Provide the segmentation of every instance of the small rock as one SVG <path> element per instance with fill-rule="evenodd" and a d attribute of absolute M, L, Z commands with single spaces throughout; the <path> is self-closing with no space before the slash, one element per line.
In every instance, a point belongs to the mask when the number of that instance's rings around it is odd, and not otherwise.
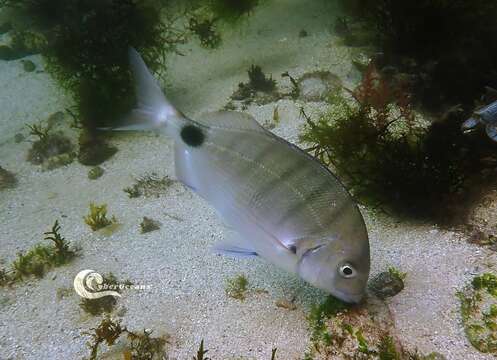
<path fill-rule="evenodd" d="M 404 289 L 404 281 L 398 276 L 389 271 L 387 271 L 379 274 L 371 280 L 369 287 L 378 298 L 383 299 L 394 296 Z"/>
<path fill-rule="evenodd" d="M 35 63 L 30 60 L 21 60 L 22 66 L 23 64 L 23 69 L 27 72 L 33 72 L 36 68 L 36 67 Z"/>
<path fill-rule="evenodd" d="M 352 63 L 360 72 L 364 72 L 368 67 L 371 61 L 371 59 L 368 55 L 363 52 L 358 52 L 360 53 L 355 54 L 352 59 Z"/>
<path fill-rule="evenodd" d="M 294 303 L 285 299 L 280 299 L 276 301 L 275 305 L 278 307 L 286 309 L 291 311 L 296 309 L 297 307 Z"/>
<path fill-rule="evenodd" d="M 299 32 L 299 37 L 302 38 L 307 37 L 308 35 L 307 31 L 303 29 Z"/>
<path fill-rule="evenodd" d="M 143 217 L 143 221 L 140 224 L 141 229 L 141 233 L 146 233 L 160 229 L 161 224 L 157 221 L 147 217 Z"/>
<path fill-rule="evenodd" d="M 327 71 L 316 71 L 314 72 L 304 74 L 297 82 L 298 86 L 298 93 L 301 98 L 306 101 L 325 101 L 330 94 L 341 86 L 341 81 L 339 77 Z"/>
<path fill-rule="evenodd" d="M 104 169 L 99 166 L 94 166 L 96 167 L 92 167 L 88 172 L 88 178 L 91 180 L 95 180 L 101 177 L 104 173 Z"/>

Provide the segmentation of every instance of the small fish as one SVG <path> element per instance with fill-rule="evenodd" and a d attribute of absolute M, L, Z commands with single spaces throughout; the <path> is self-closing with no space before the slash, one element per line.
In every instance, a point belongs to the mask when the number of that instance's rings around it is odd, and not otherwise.
<path fill-rule="evenodd" d="M 370 256 L 368 236 L 362 215 L 346 190 L 331 172 L 308 154 L 263 128 L 247 113 L 220 111 L 207 114 L 196 120 L 189 119 L 170 104 L 140 56 L 134 49 L 129 49 L 130 62 L 135 82 L 138 105 L 127 120 L 128 124 L 117 130 L 133 130 L 156 129 L 172 137 L 175 142 L 175 169 L 177 178 L 202 197 L 216 209 L 225 223 L 237 233 L 232 238 L 214 246 L 217 252 L 239 256 L 259 256 L 288 271 L 295 273 L 308 282 L 347 302 L 359 302 L 364 294 L 370 270 Z"/>
<path fill-rule="evenodd" d="M 466 133 L 471 131 L 481 124 L 481 125 L 485 126 L 486 133 L 492 140 L 497 142 L 497 101 L 495 101 L 490 104 L 474 112 L 472 116 L 464 122 L 461 126 L 462 131 Z"/>

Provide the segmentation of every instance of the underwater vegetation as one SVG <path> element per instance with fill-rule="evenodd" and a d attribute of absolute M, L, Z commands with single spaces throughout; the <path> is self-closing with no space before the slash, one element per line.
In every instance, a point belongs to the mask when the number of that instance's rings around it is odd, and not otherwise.
<path fill-rule="evenodd" d="M 197 352 L 196 356 L 193 357 L 193 360 L 209 360 L 211 359 L 205 356 L 205 355 L 208 351 L 209 350 L 204 350 L 204 340 L 202 339 L 200 343 L 199 348 Z"/>
<path fill-rule="evenodd" d="M 221 36 L 218 31 L 216 31 L 215 23 L 215 19 L 200 19 L 196 17 L 192 17 L 189 21 L 189 30 L 191 31 L 199 38 L 201 46 L 212 49 L 216 48 L 220 45 L 221 41 Z"/>
<path fill-rule="evenodd" d="M 139 360 L 157 360 L 164 359 L 168 338 L 167 336 L 153 337 L 151 335 L 152 331 L 144 329 L 142 332 L 134 332 L 121 325 L 120 320 L 114 320 L 107 315 L 97 327 L 83 334 L 90 336 L 91 340 L 87 344 L 90 349 L 90 359 L 93 360 L 99 359 L 98 352 L 100 345 L 104 343 L 108 346 L 113 346 L 120 337 L 125 335 L 127 340 L 125 349 L 122 354 L 124 359 Z"/>
<path fill-rule="evenodd" d="M 426 0 L 409 0 L 400 2 L 393 0 L 349 0 L 341 2 L 346 10 L 364 22 L 364 28 L 372 29 L 371 40 L 382 49 L 385 66 L 394 66 L 401 72 L 410 74 L 413 80 L 415 99 L 434 110 L 456 104 L 471 105 L 485 86 L 497 87 L 497 29 L 494 22 L 497 17 L 497 4 L 491 1 L 479 0 L 474 1 Z"/>
<path fill-rule="evenodd" d="M 248 279 L 242 274 L 226 281 L 226 285 L 225 289 L 226 295 L 230 297 L 241 301 L 245 300 L 246 296 L 247 289 L 248 283 Z"/>
<path fill-rule="evenodd" d="M 143 217 L 143 219 L 141 223 L 140 224 L 141 233 L 147 233 L 152 231 L 159 230 L 161 225 L 160 222 L 147 217 Z"/>
<path fill-rule="evenodd" d="M 0 166 L 0 191 L 6 189 L 12 188 L 16 186 L 17 184 L 17 180 L 14 174 Z"/>
<path fill-rule="evenodd" d="M 3 269 L 0 270 L 0 285 L 5 285 L 20 281 L 28 277 L 33 276 L 40 278 L 50 269 L 54 267 L 58 267 L 68 263 L 77 256 L 78 249 L 71 248 L 70 243 L 65 240 L 60 233 L 61 228 L 57 219 L 49 232 L 44 233 L 44 239 L 50 241 L 51 245 L 45 244 L 37 244 L 32 248 L 25 252 L 19 252 L 13 263 L 10 271 Z"/>
<path fill-rule="evenodd" d="M 117 223 L 117 220 L 113 215 L 111 219 L 107 218 L 107 204 L 97 205 L 93 203 L 90 203 L 90 210 L 89 214 L 84 217 L 85 223 L 94 231 L 104 228 L 114 223 Z"/>
<path fill-rule="evenodd" d="M 416 352 L 406 351 L 394 336 L 394 325 L 383 302 L 372 302 L 368 305 L 368 309 L 347 304 L 329 295 L 324 301 L 313 305 L 307 317 L 311 336 L 310 340 L 311 344 L 304 356 L 304 360 L 333 359 L 337 358 L 370 360 L 374 359 L 383 360 L 416 360 L 445 359 L 442 355 L 435 353 L 423 356 Z"/>
<path fill-rule="evenodd" d="M 492 353 L 497 354 L 497 276 L 491 273 L 486 273 L 473 278 L 471 285 L 457 294 L 461 302 L 461 316 L 467 338 L 475 348 L 484 353 Z"/>
<path fill-rule="evenodd" d="M 127 60 L 127 48 L 132 46 L 140 50 L 153 70 L 164 64 L 166 53 L 173 50 L 174 46 L 182 40 L 179 34 L 167 23 L 162 20 L 160 3 L 155 1 L 101 0 L 35 0 L 21 0 L 17 1 L 3 1 L 0 6 L 12 7 L 20 14 L 28 17 L 39 35 L 45 38 L 48 45 L 42 52 L 48 62 L 47 69 L 73 96 L 77 106 L 77 112 L 83 125 L 91 130 L 98 125 L 108 124 L 124 115 L 131 107 L 133 99 L 131 91 Z"/>
<path fill-rule="evenodd" d="M 70 139 L 61 132 L 53 132 L 50 130 L 50 126 L 44 127 L 40 125 L 32 124 L 34 125 L 27 125 L 31 136 L 37 138 L 37 140 L 33 142 L 31 147 L 28 151 L 27 160 L 33 164 L 42 166 L 44 170 L 51 170 L 71 163 L 75 156 L 74 147 Z"/>
<path fill-rule="evenodd" d="M 460 130 L 461 118 L 449 116 L 426 126 L 421 126 L 412 109 L 410 97 L 403 84 L 389 81 L 378 72 L 374 64 L 370 64 L 360 84 L 353 90 L 341 91 L 329 98 L 330 108 L 314 121 L 303 113 L 308 123 L 300 137 L 301 141 L 310 145 L 309 151 L 321 161 L 335 170 L 356 198 L 361 201 L 399 215 L 406 215 L 448 223 L 460 221 L 466 216 L 469 209 L 468 203 L 476 196 L 474 189 L 482 189 L 485 181 L 491 182 L 492 165 L 483 160 L 495 157 L 496 145 L 481 136 L 467 137 Z"/>
<path fill-rule="evenodd" d="M 245 106 L 255 101 L 257 104 L 264 104 L 276 100 L 279 96 L 276 87 L 276 81 L 271 76 L 267 77 L 263 72 L 260 66 L 256 65 L 251 65 L 247 72 L 249 80 L 247 83 L 239 83 L 238 88 L 231 97 L 232 100 L 242 101 Z"/>
<path fill-rule="evenodd" d="M 127 193 L 130 198 L 134 198 L 142 196 L 147 197 L 159 197 L 164 194 L 175 181 L 168 177 L 169 176 L 160 177 L 155 173 L 151 173 L 135 179 L 135 183 L 130 187 L 123 189 L 123 191 Z"/>
<path fill-rule="evenodd" d="M 96 128 L 110 126 L 124 117 L 134 104 L 134 96 L 128 64 L 127 52 L 130 45 L 139 50 L 152 70 L 164 69 L 167 54 L 175 50 L 176 45 L 184 41 L 182 31 L 175 29 L 171 18 L 162 16 L 162 9 L 169 1 L 141 0 L 136 1 L 126 0 L 2 0 L 0 6 L 11 8 L 14 35 L 13 46 L 18 57 L 41 52 L 47 62 L 45 68 L 72 97 L 75 103 L 74 114 L 78 123 L 84 128 L 79 143 L 78 159 L 81 164 L 92 166 L 98 165 L 112 156 L 118 149 L 107 144 L 103 137 L 97 135 Z M 35 161 L 43 159 L 45 142 L 29 156 Z M 70 160 L 65 154 L 63 159 L 59 159 L 62 165 Z M 30 27 L 26 29 L 23 19 L 29 19 Z M 59 166 L 58 162 L 49 166 Z"/>

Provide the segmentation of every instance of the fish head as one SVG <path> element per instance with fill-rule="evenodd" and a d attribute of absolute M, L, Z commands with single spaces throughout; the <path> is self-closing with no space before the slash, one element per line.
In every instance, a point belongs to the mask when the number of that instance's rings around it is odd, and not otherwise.
<path fill-rule="evenodd" d="M 301 251 L 298 267 L 298 273 L 305 280 L 316 287 L 328 292 L 334 296 L 346 302 L 353 303 L 359 303 L 365 294 L 370 268 L 369 242 L 367 238 L 357 242 L 349 241 L 339 237 L 325 238 L 317 242 L 313 240 L 309 241 L 309 246 L 305 246 Z M 356 246 L 360 242 L 363 246 Z"/>

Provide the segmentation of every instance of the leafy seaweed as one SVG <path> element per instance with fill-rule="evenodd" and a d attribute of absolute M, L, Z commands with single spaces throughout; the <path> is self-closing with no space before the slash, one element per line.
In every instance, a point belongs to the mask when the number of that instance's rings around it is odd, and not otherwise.
<path fill-rule="evenodd" d="M 424 127 L 419 124 L 412 109 L 409 95 L 401 84 L 391 83 L 378 73 L 374 65 L 370 65 L 360 85 L 355 90 L 345 90 L 351 95 L 352 101 L 340 92 L 330 98 L 331 110 L 324 112 L 315 122 L 304 113 L 307 123 L 301 138 L 302 142 L 310 144 L 308 150 L 322 162 L 334 169 L 356 197 L 363 202 L 400 215 L 406 215 L 448 223 L 463 221 L 469 208 L 468 203 L 474 199 L 474 181 L 480 182 L 480 190 L 487 180 L 480 173 L 489 165 L 477 160 L 494 155 L 497 146 L 487 139 L 467 137 L 460 130 L 461 118 L 448 118 Z"/>

